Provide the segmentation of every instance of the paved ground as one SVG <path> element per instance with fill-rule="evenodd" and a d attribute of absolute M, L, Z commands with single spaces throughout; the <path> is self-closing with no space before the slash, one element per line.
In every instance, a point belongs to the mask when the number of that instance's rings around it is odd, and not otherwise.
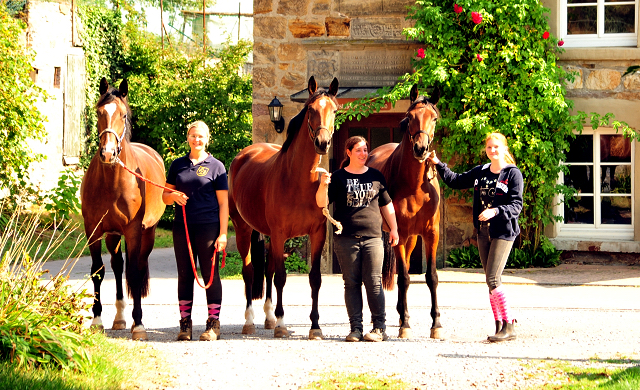
<path fill-rule="evenodd" d="M 430 312 L 429 292 L 422 275 L 413 275 L 409 298 L 414 336 L 413 340 L 397 340 L 396 291 L 386 293 L 389 341 L 381 344 L 341 342 L 348 330 L 342 283 L 339 275 L 324 275 L 320 296 L 320 321 L 326 340 L 315 342 L 306 340 L 309 328 L 310 290 L 307 276 L 289 274 L 285 288 L 285 321 L 293 333 L 288 340 L 274 340 L 272 331 L 263 329 L 262 301 L 255 301 L 257 335 L 241 336 L 245 304 L 242 280 L 223 280 L 222 340 L 212 343 L 196 342 L 184 343 L 172 342 L 178 330 L 177 283 L 172 248 L 154 250 L 151 257 L 151 295 L 143 301 L 143 321 L 149 333 L 151 345 L 176 360 L 174 388 L 299 388 L 330 371 L 371 372 L 400 378 L 414 387 L 432 389 L 498 388 L 502 389 L 521 388 L 534 384 L 525 363 L 540 359 L 566 359 L 582 364 L 590 359 L 624 356 L 634 359 L 634 364 L 640 364 L 640 266 L 562 265 L 552 269 L 506 270 L 502 279 L 518 318 L 518 340 L 509 343 L 490 344 L 485 341 L 494 326 L 482 271 L 449 269 L 439 270 L 438 298 L 446 340 L 429 340 Z M 114 315 L 115 287 L 111 271 L 108 267 L 102 292 L 105 325 L 110 325 Z M 194 337 L 204 330 L 206 307 L 203 292 L 196 286 L 194 314 Z M 71 273 L 71 280 L 79 284 L 90 270 L 90 258 L 81 258 Z M 111 337 L 129 337 L 128 331 L 107 331 Z M 54 272 L 61 267 L 62 261 L 49 262 L 46 268 Z M 131 321 L 129 306 L 126 314 L 129 325 Z"/>

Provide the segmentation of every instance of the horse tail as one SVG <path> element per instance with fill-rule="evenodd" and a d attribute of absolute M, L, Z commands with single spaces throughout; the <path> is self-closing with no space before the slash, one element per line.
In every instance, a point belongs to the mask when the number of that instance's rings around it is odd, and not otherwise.
<path fill-rule="evenodd" d="M 261 299 L 264 295 L 265 263 L 265 243 L 264 239 L 259 232 L 254 230 L 251 235 L 251 259 L 253 267 L 253 275 L 252 298 L 254 300 Z"/>
<path fill-rule="evenodd" d="M 394 251 L 392 247 L 389 242 L 389 233 L 383 231 L 384 258 L 383 259 L 382 282 L 384 290 L 388 291 L 393 290 L 394 286 L 394 280 L 396 272 L 396 259 Z"/>
<path fill-rule="evenodd" d="M 127 289 L 129 297 L 133 299 L 134 298 L 132 294 L 133 291 L 139 291 L 142 299 L 148 296 L 150 288 L 149 287 L 149 266 L 148 259 L 144 259 L 144 263 L 141 267 L 130 259 L 126 246 L 126 242 L 125 240 L 126 268 L 126 277 Z M 142 261 L 143 259 L 140 258 L 137 260 Z"/>

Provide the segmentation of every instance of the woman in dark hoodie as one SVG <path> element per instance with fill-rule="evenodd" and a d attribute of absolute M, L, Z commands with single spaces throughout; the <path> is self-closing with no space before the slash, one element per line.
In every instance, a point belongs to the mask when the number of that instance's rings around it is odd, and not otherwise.
<path fill-rule="evenodd" d="M 429 159 L 436 167 L 443 181 L 452 188 L 459 189 L 474 188 L 473 205 L 473 221 L 478 233 L 477 237 L 478 247 L 490 295 L 490 301 L 496 323 L 496 334 L 487 338 L 492 342 L 497 342 L 516 339 L 514 327 L 515 319 L 509 309 L 506 295 L 501 283 L 501 277 L 514 241 L 520 232 L 518 218 L 522 208 L 523 177 L 520 171 L 515 165 L 515 160 L 509 151 L 506 138 L 501 133 L 489 133 L 485 140 L 485 151 L 491 162 L 486 164 L 477 166 L 466 172 L 458 174 L 450 170 L 447 165 L 439 160 L 434 151 Z"/>

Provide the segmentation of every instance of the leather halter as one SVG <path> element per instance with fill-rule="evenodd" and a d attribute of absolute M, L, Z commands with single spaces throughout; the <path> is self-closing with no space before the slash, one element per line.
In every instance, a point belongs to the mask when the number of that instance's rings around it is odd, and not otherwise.
<path fill-rule="evenodd" d="M 128 117 L 129 116 L 125 116 L 125 124 L 122 135 L 118 135 L 117 132 L 110 128 L 108 128 L 99 133 L 99 140 L 106 133 L 110 133 L 114 134 L 118 142 L 117 141 L 117 145 L 116 158 L 120 153 L 122 149 L 121 143 L 124 138 L 125 134 L 126 134 L 127 124 L 130 124 Z"/>
<path fill-rule="evenodd" d="M 311 116 L 307 115 L 308 120 L 307 122 L 308 126 L 308 130 L 310 138 L 313 142 L 316 139 L 320 130 L 324 129 L 330 132 L 330 136 L 333 136 L 334 131 L 323 125 L 318 126 L 315 131 L 313 130 L 311 125 L 310 122 L 310 117 Z"/>

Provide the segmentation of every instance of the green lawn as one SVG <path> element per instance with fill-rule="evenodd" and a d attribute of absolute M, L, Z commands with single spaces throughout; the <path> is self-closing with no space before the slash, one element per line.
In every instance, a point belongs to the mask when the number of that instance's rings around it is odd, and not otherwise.
<path fill-rule="evenodd" d="M 547 361 L 535 361 L 526 365 L 531 371 L 531 379 L 536 382 L 545 384 L 530 387 L 529 390 L 549 390 L 554 389 L 575 390 L 582 389 L 625 390 L 640 389 L 640 360 L 623 357 L 617 359 L 602 359 L 594 358 L 580 363 L 559 360 Z"/>

